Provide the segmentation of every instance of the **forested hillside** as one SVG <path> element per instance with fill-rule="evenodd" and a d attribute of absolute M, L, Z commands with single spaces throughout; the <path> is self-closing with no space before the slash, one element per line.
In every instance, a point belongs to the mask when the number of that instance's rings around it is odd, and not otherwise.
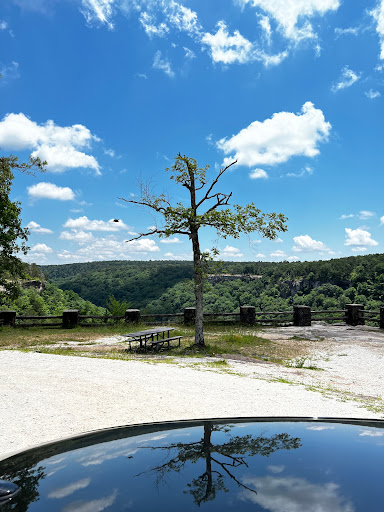
<path fill-rule="evenodd" d="M 205 292 L 205 312 L 237 311 L 240 305 L 254 305 L 260 310 L 284 310 L 291 309 L 293 304 L 304 304 L 316 309 L 334 309 L 343 308 L 346 303 L 356 302 L 365 304 L 369 308 L 376 308 L 384 303 L 384 254 L 378 254 L 335 259 L 326 261 L 269 263 L 265 262 L 224 262 L 222 272 L 244 276 L 237 278 L 221 277 L 207 281 Z M 147 261 L 113 261 L 111 262 L 98 262 L 39 267 L 47 277 L 64 290 L 73 290 L 82 297 L 100 306 L 104 306 L 110 295 L 114 295 L 116 299 L 127 301 L 131 307 L 139 308 L 143 311 L 165 313 L 181 312 L 183 308 L 194 304 L 191 262 Z"/>

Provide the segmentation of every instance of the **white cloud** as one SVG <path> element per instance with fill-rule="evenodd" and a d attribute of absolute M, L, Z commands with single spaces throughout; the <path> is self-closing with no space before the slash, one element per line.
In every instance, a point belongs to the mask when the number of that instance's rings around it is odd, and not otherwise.
<path fill-rule="evenodd" d="M 283 243 L 283 240 L 279 237 L 274 240 L 272 240 L 276 243 Z"/>
<path fill-rule="evenodd" d="M 98 231 L 117 232 L 122 230 L 126 230 L 130 231 L 129 235 L 130 234 L 134 235 L 135 233 L 131 231 L 132 229 L 130 226 L 126 225 L 123 221 L 119 220 L 119 222 L 114 222 L 114 219 L 110 219 L 109 221 L 95 220 L 91 220 L 86 217 L 88 216 L 83 216 L 76 219 L 69 218 L 62 227 L 78 230 L 93 231 Z"/>
<path fill-rule="evenodd" d="M 37 199 L 51 199 L 64 201 L 69 200 L 75 200 L 75 195 L 71 188 L 67 187 L 60 187 L 54 184 L 46 182 L 41 182 L 28 188 L 28 193 L 30 197 Z"/>
<path fill-rule="evenodd" d="M 162 71 L 171 78 L 174 78 L 175 74 L 172 69 L 170 63 L 166 58 L 162 58 L 162 55 L 160 50 L 158 50 L 155 54 L 153 64 L 153 69 L 157 69 Z"/>
<path fill-rule="evenodd" d="M 243 255 L 239 249 L 235 247 L 227 245 L 221 252 L 222 257 L 238 258 L 243 256 Z"/>
<path fill-rule="evenodd" d="M 368 250 L 367 247 L 359 246 L 355 247 L 352 247 L 351 250 L 353 252 L 366 252 Z"/>
<path fill-rule="evenodd" d="M 329 252 L 329 248 L 327 248 L 323 242 L 314 240 L 308 235 L 302 235 L 300 236 L 294 237 L 294 245 L 292 248 L 293 251 L 300 252 L 309 252 L 316 251 L 325 252 Z"/>
<path fill-rule="evenodd" d="M 176 237 L 173 238 L 168 238 L 162 239 L 161 238 L 160 243 L 167 244 L 179 244 L 183 242 Z"/>
<path fill-rule="evenodd" d="M 107 154 L 105 155 L 112 157 L 110 158 L 114 158 L 116 155 L 114 150 L 110 149 L 106 149 L 104 150 L 104 154 Z"/>
<path fill-rule="evenodd" d="M 51 119 L 44 124 L 39 125 L 31 120 L 22 113 L 16 114 L 11 113 L 6 115 L 0 123 L 0 145 L 6 149 L 17 150 L 34 149 L 33 156 L 38 156 L 48 161 L 47 169 L 53 172 L 62 172 L 68 168 L 82 167 L 94 169 L 98 175 L 100 167 L 95 158 L 78 150 L 80 148 L 89 147 L 91 142 L 100 140 L 94 135 L 92 135 L 89 129 L 82 125 L 78 124 L 66 127 L 57 126 Z"/>
<path fill-rule="evenodd" d="M 362 220 L 366 220 L 371 218 L 375 216 L 376 214 L 374 212 L 370 211 L 360 211 L 359 214 L 359 218 Z"/>
<path fill-rule="evenodd" d="M 316 16 L 323 16 L 329 11 L 333 11 L 337 10 L 340 4 L 339 0 L 246 0 L 238 0 L 238 3 L 242 5 L 250 4 L 255 7 L 259 7 L 275 19 L 279 28 L 285 37 L 293 40 L 297 42 L 303 39 L 317 37 L 309 20 L 309 18 Z"/>
<path fill-rule="evenodd" d="M 116 0 L 82 0 L 82 6 L 81 11 L 85 18 L 88 24 L 93 25 L 94 23 L 99 24 L 106 24 L 112 30 L 114 26 L 111 20 L 113 13 L 113 6 Z"/>
<path fill-rule="evenodd" d="M 191 60 L 196 58 L 196 56 L 195 52 L 194 52 L 188 48 L 187 47 L 183 47 L 185 54 L 186 59 L 187 59 Z"/>
<path fill-rule="evenodd" d="M 169 32 L 168 26 L 163 22 L 157 25 L 155 23 L 154 17 L 146 11 L 142 11 L 139 17 L 139 20 L 145 31 L 148 36 L 150 37 L 154 36 L 163 37 Z"/>
<path fill-rule="evenodd" d="M 175 26 L 179 31 L 183 31 L 189 33 L 190 35 L 199 34 L 201 30 L 201 26 L 198 20 L 197 13 L 173 0 L 167 0 L 166 2 L 162 2 L 163 7 L 166 14 L 169 22 Z"/>
<path fill-rule="evenodd" d="M 265 170 L 258 168 L 256 168 L 250 172 L 249 177 L 252 179 L 267 179 L 268 177 L 268 175 Z"/>
<path fill-rule="evenodd" d="M 338 83 L 334 84 L 331 88 L 333 92 L 336 92 L 342 89 L 347 88 L 351 86 L 361 78 L 361 72 L 359 75 L 347 66 L 345 66 L 342 71 L 341 76 Z"/>
<path fill-rule="evenodd" d="M 380 225 L 383 225 L 384 223 L 384 216 L 380 217 Z"/>
<path fill-rule="evenodd" d="M 327 140 L 331 127 L 330 123 L 325 121 L 324 114 L 320 109 L 316 109 L 312 102 L 305 102 L 300 113 L 296 114 L 288 112 L 275 113 L 272 117 L 262 122 L 255 121 L 235 135 L 228 139 L 224 138 L 218 141 L 217 145 L 224 153 L 233 155 L 224 159 L 224 166 L 228 164 L 237 159 L 240 165 L 251 167 L 259 165 L 273 165 L 285 162 L 294 156 L 302 155 L 309 157 L 314 157 L 320 153 L 317 144 Z"/>
<path fill-rule="evenodd" d="M 352 504 L 339 494 L 340 488 L 338 484 L 331 482 L 327 482 L 319 484 L 309 482 L 302 478 L 289 476 L 289 477 L 268 476 L 266 477 L 249 477 L 243 478 L 242 482 L 249 487 L 257 489 L 257 494 L 247 490 L 242 490 L 240 494 L 240 498 L 245 501 L 246 500 L 258 505 L 270 512 L 282 512 L 280 511 L 299 512 L 303 511 L 312 512 L 353 512 L 354 508 Z"/>
<path fill-rule="evenodd" d="M 46 253 L 52 253 L 53 251 L 53 249 L 45 244 L 37 244 L 31 248 L 31 252 Z"/>
<path fill-rule="evenodd" d="M 253 60 L 253 44 L 245 38 L 236 30 L 232 36 L 228 33 L 226 24 L 223 20 L 217 23 L 218 29 L 216 34 L 205 33 L 202 38 L 202 42 L 210 47 L 211 57 L 214 62 L 223 62 L 224 64 L 228 64 L 236 62 L 243 63 Z"/>
<path fill-rule="evenodd" d="M 314 171 L 313 172 L 313 168 L 309 166 L 305 166 L 299 173 L 287 173 L 286 176 L 289 177 L 302 177 L 308 175 L 312 175 Z"/>
<path fill-rule="evenodd" d="M 355 27 L 341 28 L 337 27 L 336 29 L 335 27 L 335 32 L 338 37 L 344 35 L 349 35 L 356 36 L 359 34 L 360 30 L 360 28 L 359 27 Z"/>
<path fill-rule="evenodd" d="M 383 437 L 384 436 L 384 432 L 380 431 L 370 430 L 365 430 L 360 433 L 359 436 L 379 437 Z"/>
<path fill-rule="evenodd" d="M 20 77 L 19 69 L 19 65 L 18 62 L 13 61 L 8 65 L 4 65 L 0 67 L 0 73 L 2 77 L 1 80 L 0 84 L 2 84 L 6 83 L 10 80 L 15 79 Z"/>
<path fill-rule="evenodd" d="M 227 26 L 223 20 L 217 23 L 218 29 L 215 34 L 205 33 L 201 38 L 201 42 L 209 47 L 211 56 L 213 62 L 221 62 L 225 64 L 231 64 L 236 62 L 241 63 L 245 63 L 253 61 L 261 61 L 267 67 L 280 64 L 288 55 L 287 51 L 281 52 L 277 54 L 271 55 L 260 49 L 254 44 L 241 35 L 239 31 L 235 30 L 232 36 L 228 33 Z"/>
<path fill-rule="evenodd" d="M 142 238 L 144 239 L 134 240 L 126 243 L 127 248 L 128 247 L 129 252 L 159 252 L 160 250 L 155 241 L 147 238 Z"/>
<path fill-rule="evenodd" d="M 342 214 L 340 217 L 341 220 L 352 218 L 354 217 L 354 214 Z"/>
<path fill-rule="evenodd" d="M 74 230 L 71 232 L 67 231 L 63 231 L 60 235 L 59 238 L 65 240 L 69 240 L 77 242 L 81 244 L 87 243 L 93 240 L 93 235 L 80 230 Z"/>
<path fill-rule="evenodd" d="M 377 246 L 379 243 L 371 238 L 371 233 L 367 231 L 360 228 L 353 230 L 354 229 L 345 228 L 346 235 L 346 239 L 344 245 L 347 246 L 358 246 L 363 247 L 367 246 L 368 247 Z"/>
<path fill-rule="evenodd" d="M 265 258 L 266 256 L 266 255 L 262 253 L 258 253 L 257 255 L 256 253 L 256 258 Z"/>
<path fill-rule="evenodd" d="M 377 7 L 370 12 L 371 15 L 377 23 L 376 30 L 379 35 L 380 45 L 380 59 L 384 59 L 384 0 L 382 0 L 378 3 Z"/>
<path fill-rule="evenodd" d="M 5 20 L 0 20 L 0 30 L 6 30 L 8 26 L 7 22 L 3 21 Z"/>
<path fill-rule="evenodd" d="M 366 97 L 370 99 L 374 99 L 380 97 L 381 95 L 382 94 L 378 91 L 376 90 L 375 92 L 373 89 L 369 89 L 371 90 L 365 92 Z"/>
<path fill-rule="evenodd" d="M 297 256 L 290 256 L 286 258 L 288 259 L 286 260 L 291 261 L 298 261 L 301 259 Z"/>
<path fill-rule="evenodd" d="M 265 39 L 268 45 L 271 44 L 271 40 L 272 30 L 269 17 L 260 15 L 259 20 L 259 24 L 263 31 L 263 36 Z"/>
<path fill-rule="evenodd" d="M 28 223 L 26 227 L 27 228 L 32 232 L 42 234 L 51 234 L 54 232 L 53 231 L 47 228 L 44 228 L 39 224 L 33 221 L 32 221 Z"/>
<path fill-rule="evenodd" d="M 270 255 L 271 257 L 286 258 L 287 256 L 285 252 L 281 250 L 277 250 L 270 253 Z"/>

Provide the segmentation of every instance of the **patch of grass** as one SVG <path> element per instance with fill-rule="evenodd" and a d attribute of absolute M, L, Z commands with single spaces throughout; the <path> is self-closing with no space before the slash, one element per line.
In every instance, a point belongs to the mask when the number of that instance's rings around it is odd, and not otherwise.
<path fill-rule="evenodd" d="M 279 378 L 270 379 L 270 382 L 277 382 L 282 383 L 291 384 L 291 385 L 295 383 L 293 382 L 288 380 L 281 377 L 277 377 Z"/>
<path fill-rule="evenodd" d="M 301 357 L 290 361 L 285 362 L 285 366 L 292 368 L 296 368 L 313 370 L 318 371 L 322 371 L 324 370 L 314 365 L 306 365 L 306 363 L 310 361 L 308 357 Z"/>
<path fill-rule="evenodd" d="M 228 362 L 224 359 L 222 360 L 220 360 L 212 362 L 206 363 L 206 366 L 214 368 L 224 368 L 229 366 Z"/>

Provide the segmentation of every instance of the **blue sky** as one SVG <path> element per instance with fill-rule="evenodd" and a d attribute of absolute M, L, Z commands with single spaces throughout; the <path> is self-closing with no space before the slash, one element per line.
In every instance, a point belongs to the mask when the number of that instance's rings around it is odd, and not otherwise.
<path fill-rule="evenodd" d="M 139 192 L 139 182 L 150 183 L 154 193 L 167 192 L 172 202 L 188 200 L 183 189 L 171 182 L 165 170 L 178 152 L 196 158 L 201 167 L 208 164 L 213 179 L 221 166 L 239 160 L 221 179 L 216 191 L 233 192 L 233 203 L 253 203 L 264 212 L 282 212 L 289 218 L 288 231 L 272 242 L 258 237 L 219 240 L 211 230 L 201 231 L 201 249 L 219 248 L 223 260 L 289 261 L 323 259 L 383 251 L 384 214 L 383 197 L 384 0 L 349 2 L 341 0 L 179 0 L 2 0 L 0 9 L 0 143 L 2 154 L 14 154 L 25 160 L 30 153 L 48 161 L 47 173 L 34 176 L 16 174 L 12 198 L 21 202 L 23 224 L 30 229 L 28 261 L 47 264 L 119 259 L 191 259 L 190 240 L 179 236 L 164 240 L 153 237 L 129 243 L 124 242 L 154 224 L 155 219 L 143 210 L 117 198 L 134 198 Z"/>

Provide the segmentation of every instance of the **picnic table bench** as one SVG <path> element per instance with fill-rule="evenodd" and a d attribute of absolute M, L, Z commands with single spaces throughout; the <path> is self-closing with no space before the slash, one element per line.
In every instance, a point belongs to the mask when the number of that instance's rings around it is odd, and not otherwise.
<path fill-rule="evenodd" d="M 132 343 L 138 343 L 138 348 L 146 352 L 148 348 L 154 349 L 158 351 L 166 345 L 168 349 L 171 348 L 169 341 L 178 340 L 178 346 L 180 346 L 180 341 L 182 336 L 170 336 L 170 332 L 176 329 L 169 327 L 161 327 L 153 329 L 124 334 L 122 336 L 127 337 L 126 342 L 129 343 L 129 350 L 132 350 Z"/>

